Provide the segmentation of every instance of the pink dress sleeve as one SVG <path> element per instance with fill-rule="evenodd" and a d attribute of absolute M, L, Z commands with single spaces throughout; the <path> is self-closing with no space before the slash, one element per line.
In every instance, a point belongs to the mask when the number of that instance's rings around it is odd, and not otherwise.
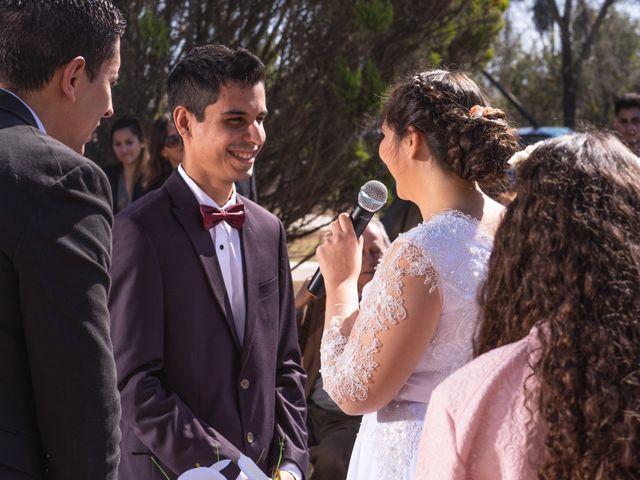
<path fill-rule="evenodd" d="M 422 432 L 416 474 L 416 480 L 462 480 L 466 479 L 466 469 L 458 454 L 455 424 L 443 401 L 444 396 L 438 395 L 439 389 L 432 396 L 425 420 L 425 428 Z"/>
<path fill-rule="evenodd" d="M 529 366 L 530 352 L 535 350 L 535 331 L 520 341 L 500 347 L 482 355 L 455 372 L 439 385 L 433 393 L 427 411 L 419 449 L 416 479 L 421 480 L 459 479 L 490 480 L 537 480 L 537 469 L 544 461 L 544 432 L 540 425 L 536 411 L 526 407 L 525 383 L 530 392 L 536 392 L 536 383 Z"/>

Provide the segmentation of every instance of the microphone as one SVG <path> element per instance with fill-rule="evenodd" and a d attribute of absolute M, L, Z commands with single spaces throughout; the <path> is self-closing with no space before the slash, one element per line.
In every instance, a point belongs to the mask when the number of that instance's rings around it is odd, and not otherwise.
<path fill-rule="evenodd" d="M 359 192 L 357 204 L 350 214 L 350 218 L 354 227 L 356 237 L 360 237 L 375 212 L 381 209 L 386 203 L 388 194 L 387 189 L 384 184 L 376 180 L 372 180 L 365 183 L 361 188 Z M 324 279 L 318 267 L 307 288 L 308 292 L 317 298 L 324 293 Z"/>

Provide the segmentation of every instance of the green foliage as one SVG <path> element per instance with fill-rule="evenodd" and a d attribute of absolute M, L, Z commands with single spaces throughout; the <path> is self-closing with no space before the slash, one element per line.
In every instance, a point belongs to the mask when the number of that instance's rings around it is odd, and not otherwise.
<path fill-rule="evenodd" d="M 169 33 L 168 28 L 163 19 L 147 9 L 138 22 L 139 28 L 142 41 L 146 43 L 148 50 L 148 55 L 151 60 L 157 60 L 166 59 L 169 52 L 170 44 Z"/>
<path fill-rule="evenodd" d="M 384 32 L 390 27 L 393 21 L 394 14 L 394 10 L 392 2 L 388 0 L 356 0 L 355 4 L 355 8 L 360 25 L 364 28 L 373 32 Z"/>
<path fill-rule="evenodd" d="M 369 111 L 375 108 L 379 103 L 380 99 L 388 85 L 383 81 L 379 70 L 371 59 L 367 59 L 362 72 L 361 92 L 361 97 L 363 101 L 363 111 Z"/>
<path fill-rule="evenodd" d="M 349 107 L 355 108 L 360 94 L 362 83 L 362 70 L 357 68 L 354 69 L 350 68 L 344 59 L 340 59 L 336 65 L 336 72 L 334 86 L 335 93 L 343 99 Z"/>
<path fill-rule="evenodd" d="M 430 51 L 428 55 L 427 54 L 428 61 L 428 65 L 435 67 L 441 65 L 442 61 L 442 55 L 439 53 L 435 51 Z"/>
<path fill-rule="evenodd" d="M 613 116 L 613 101 L 616 96 L 629 91 L 638 91 L 640 87 L 640 21 L 614 9 L 609 14 L 594 42 L 589 56 L 580 66 L 580 88 L 577 95 L 576 112 L 576 123 L 579 129 L 594 127 L 610 127 Z M 562 56 L 556 38 L 551 32 L 525 42 L 515 34 L 509 24 L 494 45 L 495 55 L 489 69 L 500 82 L 517 97 L 533 117 L 542 125 L 562 125 L 564 120 L 562 81 Z M 496 104 L 505 110 L 520 127 L 528 124 L 512 106 L 495 91 L 492 96 Z M 586 29 L 582 26 L 576 30 L 582 33 L 575 39 L 578 43 L 584 38 Z M 593 18 L 596 12 L 592 9 L 589 13 L 581 14 L 581 18 Z"/>
<path fill-rule="evenodd" d="M 373 156 L 369 150 L 367 145 L 361 137 L 356 142 L 355 146 L 354 157 L 357 162 L 362 165 L 367 163 L 372 160 Z"/>

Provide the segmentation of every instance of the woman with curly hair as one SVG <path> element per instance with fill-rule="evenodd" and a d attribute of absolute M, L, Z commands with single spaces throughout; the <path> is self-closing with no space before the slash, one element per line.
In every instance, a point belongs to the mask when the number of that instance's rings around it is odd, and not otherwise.
<path fill-rule="evenodd" d="M 606 133 L 573 135 L 543 142 L 517 166 L 516 196 L 497 231 L 487 279 L 480 291 L 481 321 L 475 343 L 476 354 L 480 356 L 453 374 L 434 391 L 425 421 L 417 473 L 418 479 L 640 479 L 640 234 L 640 161 L 620 141 Z"/>
<path fill-rule="evenodd" d="M 430 393 L 440 381 L 472 358 L 472 337 L 478 312 L 476 289 L 484 274 L 503 207 L 486 196 L 477 185 L 499 182 L 506 173 L 508 160 L 517 148 L 517 136 L 505 121 L 503 112 L 488 107 L 476 84 L 465 74 L 438 70 L 419 73 L 398 84 L 384 105 L 380 157 L 395 179 L 399 197 L 416 203 L 425 221 L 398 238 L 383 256 L 371 282 L 364 287 L 358 306 L 358 281 L 362 243 L 356 239 L 351 222 L 346 214 L 341 214 L 317 252 L 326 287 L 326 314 L 321 350 L 321 370 L 325 390 L 343 411 L 353 415 L 364 414 L 348 470 L 347 479 L 413 479 L 415 471 L 418 442 Z"/>

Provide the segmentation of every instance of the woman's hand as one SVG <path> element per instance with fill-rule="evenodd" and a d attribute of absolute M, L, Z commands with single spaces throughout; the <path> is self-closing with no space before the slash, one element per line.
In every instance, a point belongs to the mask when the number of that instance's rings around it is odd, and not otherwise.
<path fill-rule="evenodd" d="M 357 238 L 350 217 L 345 213 L 341 213 L 336 221 L 332 222 L 329 233 L 325 234 L 323 243 L 316 249 L 316 254 L 324 279 L 327 292 L 338 287 L 345 286 L 357 285 L 357 280 L 360 273 L 363 241 Z"/>

